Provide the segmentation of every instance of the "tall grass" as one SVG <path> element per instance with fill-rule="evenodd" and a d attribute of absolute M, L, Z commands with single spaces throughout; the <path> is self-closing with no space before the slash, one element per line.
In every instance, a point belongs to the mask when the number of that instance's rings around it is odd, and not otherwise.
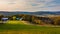
<path fill-rule="evenodd" d="M 0 27 L 0 34 L 60 34 L 60 27 L 50 27 L 40 26 L 28 25 L 16 24 L 15 25 L 11 24 L 1 24 Z"/>
<path fill-rule="evenodd" d="M 10 23 L 15 22 L 16 23 L 17 21 L 13 21 L 11 22 L 9 21 L 5 24 L 0 24 L 0 34 L 60 34 L 60 27 L 50 27 L 42 26 L 30 25 L 23 24 L 21 21 L 19 21 L 17 22 L 19 23 L 21 24 L 10 24 Z"/>

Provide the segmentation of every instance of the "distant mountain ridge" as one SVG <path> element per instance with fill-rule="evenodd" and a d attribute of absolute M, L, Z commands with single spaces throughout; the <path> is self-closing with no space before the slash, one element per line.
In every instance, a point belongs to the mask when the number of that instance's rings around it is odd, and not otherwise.
<path fill-rule="evenodd" d="M 0 14 L 8 16 L 9 15 L 13 15 L 20 14 L 24 14 L 35 15 L 47 15 L 45 14 L 50 15 L 60 15 L 60 11 L 53 12 L 47 11 L 42 11 L 30 12 L 16 12 L 18 11 L 14 12 L 8 12 L 0 11 Z"/>

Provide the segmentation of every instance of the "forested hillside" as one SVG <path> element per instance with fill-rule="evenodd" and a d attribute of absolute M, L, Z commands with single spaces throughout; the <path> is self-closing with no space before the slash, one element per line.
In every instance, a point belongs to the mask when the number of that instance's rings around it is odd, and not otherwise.
<path fill-rule="evenodd" d="M 5 17 L 10 19 L 7 20 L 17 20 L 21 19 L 21 17 L 23 21 L 27 21 L 32 24 L 45 25 L 46 23 L 46 25 L 50 24 L 51 25 L 60 25 L 60 16 L 56 16 L 50 17 L 52 16 L 48 17 L 37 16 L 31 15 L 23 14 L 20 14 L 16 15 L 8 16 L 0 15 L 0 22 L 2 17 L 3 19 Z M 19 18 L 19 19 L 15 19 L 18 18 Z M 48 16 L 49 16 L 49 15 L 48 14 Z M 14 19 L 13 18 L 14 16 Z"/>

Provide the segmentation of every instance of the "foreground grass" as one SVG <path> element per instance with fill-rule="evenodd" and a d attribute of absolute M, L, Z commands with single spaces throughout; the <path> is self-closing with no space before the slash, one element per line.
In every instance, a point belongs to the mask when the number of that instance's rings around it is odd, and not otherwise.
<path fill-rule="evenodd" d="M 0 34 L 60 34 L 60 27 L 50 27 L 42 26 L 30 25 L 23 24 L 20 20 L 20 22 L 18 21 L 8 21 L 8 23 L 6 24 L 0 24 Z M 13 24 L 17 22 L 18 22 L 18 24 Z M 12 22 L 13 22 L 13 23 L 12 24 Z"/>
<path fill-rule="evenodd" d="M 0 33 L 3 34 L 18 34 L 16 33 L 21 34 L 21 33 L 24 34 L 60 34 L 60 27 L 51 27 L 39 26 L 30 25 L 26 25 L 16 24 L 17 25 L 9 24 L 1 24 L 0 27 Z"/>

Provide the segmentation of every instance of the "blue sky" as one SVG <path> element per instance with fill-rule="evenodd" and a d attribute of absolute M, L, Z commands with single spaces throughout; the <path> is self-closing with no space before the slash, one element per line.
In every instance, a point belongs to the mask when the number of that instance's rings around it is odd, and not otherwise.
<path fill-rule="evenodd" d="M 22 11 L 60 11 L 60 0 L 0 0 L 0 6 L 1 4 L 0 9 L 1 10 L 5 10 L 10 11 L 8 10 L 15 11 L 13 10 Z"/>

